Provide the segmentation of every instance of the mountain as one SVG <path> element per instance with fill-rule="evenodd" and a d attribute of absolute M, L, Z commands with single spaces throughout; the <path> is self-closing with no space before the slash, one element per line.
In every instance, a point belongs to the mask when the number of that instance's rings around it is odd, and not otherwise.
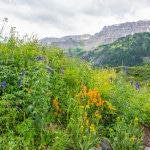
<path fill-rule="evenodd" d="M 150 20 L 139 20 L 141 21 L 133 22 L 128 22 L 114 25 L 108 26 L 104 26 L 102 30 L 100 32 L 93 35 L 86 34 L 82 35 L 75 35 L 67 36 L 60 38 L 53 38 L 49 37 L 39 40 L 43 45 L 54 45 L 62 49 L 79 48 L 81 48 L 85 50 L 90 50 L 95 48 L 100 45 L 107 44 L 109 44 L 115 41 L 121 37 L 124 37 L 128 35 L 132 35 L 136 33 L 146 32 L 150 32 Z"/>
<path fill-rule="evenodd" d="M 144 33 L 137 33 L 133 35 L 129 35 L 125 37 L 120 38 L 116 41 L 110 44 L 105 45 L 101 45 L 91 51 L 84 51 L 84 53 L 78 53 L 78 56 L 83 56 L 94 65 L 97 66 L 104 65 L 108 65 L 113 67 L 116 66 L 123 66 L 121 65 L 128 66 L 134 66 L 141 65 L 145 64 L 150 63 L 150 33 L 146 32 Z"/>
<path fill-rule="evenodd" d="M 74 48 L 83 47 L 85 42 L 86 41 L 90 39 L 91 37 L 91 35 L 87 34 L 83 34 L 85 35 L 75 35 L 67 36 L 60 38 L 51 38 L 51 37 L 49 38 L 47 37 L 43 39 L 39 40 L 39 42 L 40 42 L 44 45 L 53 45 L 59 47 L 61 49 L 65 49 Z"/>

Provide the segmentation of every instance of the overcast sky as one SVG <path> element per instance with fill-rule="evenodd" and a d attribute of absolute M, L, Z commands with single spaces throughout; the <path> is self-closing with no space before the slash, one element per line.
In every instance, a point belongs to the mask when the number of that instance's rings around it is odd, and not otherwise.
<path fill-rule="evenodd" d="M 150 19 L 150 0 L 0 0 L 0 29 L 3 23 L 2 21 L 5 17 L 8 18 L 8 21 L 5 32 L 9 32 L 10 27 L 15 27 L 21 36 L 26 34 L 31 35 L 32 33 L 37 34 L 39 39 L 46 37 L 61 37 L 67 35 L 72 35 L 85 34 L 85 33 L 89 34 L 93 34 L 100 31 L 104 26 L 126 22 L 142 20 L 146 20 Z"/>

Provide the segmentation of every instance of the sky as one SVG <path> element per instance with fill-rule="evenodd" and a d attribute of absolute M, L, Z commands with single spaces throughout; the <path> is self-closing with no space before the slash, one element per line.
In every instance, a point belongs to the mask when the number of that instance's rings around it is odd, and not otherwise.
<path fill-rule="evenodd" d="M 27 34 L 31 36 L 32 34 L 37 35 L 38 39 L 41 39 L 47 37 L 61 37 L 69 35 L 73 35 L 90 34 L 92 35 L 100 31 L 105 26 L 127 22 L 137 21 L 142 20 L 150 20 L 150 0 L 0 0 L 0 30 L 2 27 L 4 22 L 2 21 L 4 18 L 8 18 L 8 22 L 5 26 L 5 30 L 3 30 L 3 34 L 5 35 L 9 34 L 11 27 L 16 27 L 16 30 L 19 36 L 23 36 Z"/>

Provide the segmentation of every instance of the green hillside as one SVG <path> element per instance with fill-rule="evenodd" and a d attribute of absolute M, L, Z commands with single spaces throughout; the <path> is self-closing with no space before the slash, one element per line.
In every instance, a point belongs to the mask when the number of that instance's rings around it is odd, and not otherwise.
<path fill-rule="evenodd" d="M 123 66 L 121 65 L 128 66 L 137 66 L 145 64 L 150 62 L 150 33 L 137 33 L 139 34 L 130 35 L 119 39 L 111 44 L 105 45 L 101 45 L 94 50 L 89 52 L 85 52 L 84 54 L 86 57 L 88 61 L 92 62 L 92 64 L 97 66 L 104 65 L 108 65 L 112 67 L 117 66 Z"/>

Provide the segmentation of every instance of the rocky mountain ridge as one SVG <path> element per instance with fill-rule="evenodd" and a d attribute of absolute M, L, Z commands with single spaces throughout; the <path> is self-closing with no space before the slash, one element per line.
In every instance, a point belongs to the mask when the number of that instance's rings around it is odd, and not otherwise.
<path fill-rule="evenodd" d="M 82 35 L 75 35 L 67 36 L 60 38 L 47 38 L 49 37 L 39 40 L 39 42 L 40 42 L 44 45 L 54 45 L 62 49 L 77 48 L 81 48 L 85 50 L 90 50 L 96 48 L 98 45 L 109 44 L 115 41 L 121 37 L 124 37 L 128 35 L 132 35 L 136 33 L 146 32 L 150 32 L 150 20 L 139 20 L 141 21 L 133 22 L 128 22 L 114 25 L 108 26 L 104 26 L 102 30 L 100 32 L 93 35 L 86 34 Z"/>

